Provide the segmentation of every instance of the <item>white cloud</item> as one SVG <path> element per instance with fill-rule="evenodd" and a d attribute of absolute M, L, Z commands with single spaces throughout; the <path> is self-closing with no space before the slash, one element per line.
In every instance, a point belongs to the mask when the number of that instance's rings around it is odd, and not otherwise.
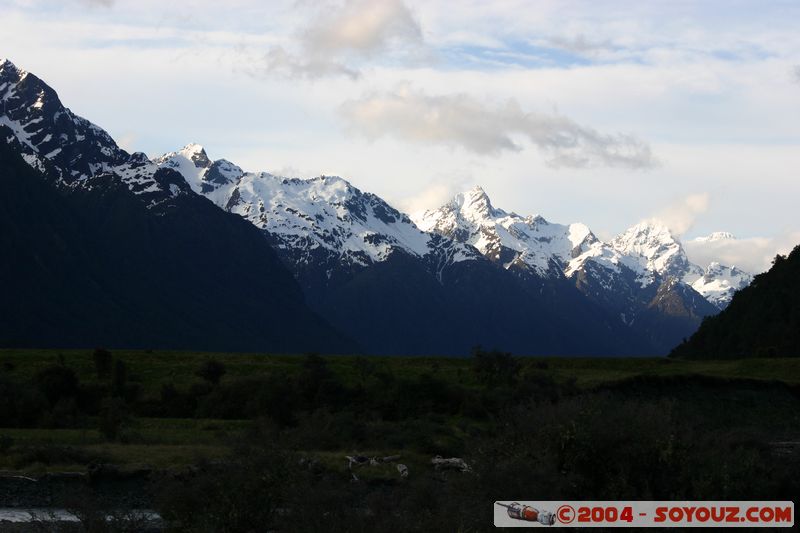
<path fill-rule="evenodd" d="M 289 78 L 316 78 L 335 75 L 344 75 L 352 79 L 358 78 L 361 74 L 358 70 L 349 68 L 345 65 L 328 57 L 301 59 L 297 56 L 292 54 L 281 46 L 273 46 L 263 54 L 259 65 L 255 67 L 254 71 L 260 73 L 273 74 Z"/>
<path fill-rule="evenodd" d="M 131 153 L 136 151 L 135 147 L 137 143 L 139 136 L 135 133 L 131 132 L 127 132 L 118 137 L 115 138 L 116 142 L 121 148 Z"/>
<path fill-rule="evenodd" d="M 689 195 L 677 202 L 659 211 L 653 218 L 653 219 L 666 225 L 674 234 L 678 236 L 682 235 L 692 227 L 696 221 L 698 216 L 704 213 L 708 210 L 710 197 L 709 193 L 698 193 Z"/>
<path fill-rule="evenodd" d="M 759 273 L 768 270 L 774 257 L 778 254 L 787 254 L 800 243 L 800 232 L 791 232 L 775 237 L 757 237 L 741 239 L 724 239 L 712 241 L 690 240 L 683 242 L 688 258 L 695 263 L 705 265 L 715 261 L 725 265 L 736 266 L 748 272 Z"/>
<path fill-rule="evenodd" d="M 295 78 L 315 78 L 336 75 L 344 75 L 355 79 L 361 74 L 356 64 L 360 61 L 371 59 L 379 54 L 406 53 L 420 49 L 423 45 L 422 29 L 409 7 L 401 0 L 346 0 L 341 4 L 334 6 L 328 4 L 323 6 L 306 27 L 300 30 L 292 51 L 280 45 L 272 46 L 263 56 L 260 70 L 265 73 Z"/>
<path fill-rule="evenodd" d="M 113 6 L 116 0 L 80 0 L 81 3 L 94 7 L 104 7 L 108 8 Z"/>
<path fill-rule="evenodd" d="M 797 83 L 800 83 L 800 65 L 795 65 L 792 70 L 793 75 L 794 79 Z"/>
<path fill-rule="evenodd" d="M 442 206 L 452 199 L 455 195 L 468 189 L 476 183 L 470 172 L 458 172 L 447 176 L 440 176 L 420 190 L 409 196 L 397 199 L 394 204 L 404 212 L 413 215 L 429 209 L 435 209 Z"/>
<path fill-rule="evenodd" d="M 601 166 L 606 167 L 649 168 L 656 163 L 648 144 L 628 134 L 606 134 L 582 125 L 558 113 L 525 112 L 514 98 L 497 105 L 485 104 L 466 94 L 455 94 L 431 96 L 404 85 L 394 91 L 371 94 L 342 104 L 341 113 L 350 128 L 371 140 L 390 135 L 402 140 L 425 144 L 429 143 L 457 146 L 480 155 L 498 155 L 504 151 L 518 152 L 524 149 L 517 139 L 521 137 L 530 141 L 543 153 L 548 164 L 554 167 L 584 168 Z"/>
<path fill-rule="evenodd" d="M 305 48 L 314 55 L 324 55 L 355 51 L 362 54 L 369 55 L 386 50 L 395 42 L 406 43 L 422 43 L 422 31 L 412 12 L 402 0 L 346 0 L 340 7 L 324 9 L 304 32 L 303 39 Z"/>
<path fill-rule="evenodd" d="M 464 0 L 459 2 L 404 0 L 423 31 L 423 48 L 435 50 L 438 61 L 421 65 L 404 54 L 419 44 L 396 34 L 379 52 L 359 52 L 357 48 L 337 48 L 334 64 L 362 74 L 357 84 L 344 72 L 331 72 L 322 83 L 287 83 L 264 76 L 263 53 L 276 45 L 302 60 L 304 32 L 321 12 L 312 0 L 293 0 L 216 2 L 197 0 L 191 9 L 154 0 L 114 3 L 113 9 L 75 9 L 82 1 L 0 0 L 3 55 L 49 82 L 72 109 L 115 134 L 137 132 L 137 148 L 156 155 L 197 139 L 216 153 L 252 170 L 298 166 L 306 177 L 321 173 L 342 175 L 360 188 L 397 202 L 429 187 L 433 176 L 444 185 L 432 187 L 432 195 L 465 168 L 491 193 L 498 206 L 522 213 L 537 213 L 558 222 L 580 221 L 616 233 L 659 210 L 663 198 L 677 198 L 689 191 L 709 191 L 714 203 L 689 232 L 693 236 L 722 228 L 746 237 L 775 235 L 797 230 L 796 200 L 800 195 L 800 163 L 796 71 L 800 54 L 800 34 L 795 27 L 800 4 L 740 9 L 701 8 L 681 2 L 637 3 L 616 1 L 576 4 L 553 0 L 537 1 L 535 10 L 527 0 Z M 430 95 L 463 92 L 482 102 L 516 101 L 524 111 L 558 108 L 578 124 L 589 124 L 601 132 L 632 132 L 651 143 L 662 164 L 646 174 L 599 167 L 587 173 L 548 167 L 537 150 L 501 150 L 502 158 L 477 157 L 467 150 L 430 149 L 389 137 L 374 142 L 341 135 L 339 103 L 361 98 L 365 91 L 392 92 L 403 79 Z M 549 44 L 531 42 L 535 39 L 562 38 L 561 49 L 611 45 L 580 55 L 587 60 L 563 65 L 557 52 L 545 66 L 524 59 Z M 499 67 L 471 61 L 481 48 L 522 58 Z M 241 75 L 247 61 L 262 68 L 257 78 Z M 513 145 L 534 147 L 521 132 L 508 136 Z M 251 51 L 236 55 L 237 45 Z"/>

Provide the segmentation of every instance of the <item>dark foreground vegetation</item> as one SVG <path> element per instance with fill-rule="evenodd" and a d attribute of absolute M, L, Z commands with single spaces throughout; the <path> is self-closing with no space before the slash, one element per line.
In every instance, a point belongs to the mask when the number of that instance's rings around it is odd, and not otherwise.
<path fill-rule="evenodd" d="M 129 509 L 151 509 L 161 514 L 165 530 L 209 532 L 290 531 L 492 531 L 492 502 L 501 499 L 701 499 L 726 500 L 790 499 L 800 493 L 800 359 L 689 361 L 665 359 L 517 359 L 503 353 L 478 350 L 471 359 L 417 358 L 304 357 L 101 351 L 0 351 L 0 471 L 0 507 L 58 507 L 72 510 L 83 520 L 73 528 L 80 531 L 143 530 Z M 436 468 L 430 460 L 437 456 L 462 458 L 468 468 Z"/>

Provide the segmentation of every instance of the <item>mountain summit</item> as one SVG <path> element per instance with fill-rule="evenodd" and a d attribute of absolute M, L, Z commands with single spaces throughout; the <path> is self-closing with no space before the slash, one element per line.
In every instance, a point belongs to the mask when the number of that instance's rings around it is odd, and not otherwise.
<path fill-rule="evenodd" d="M 607 243 L 600 241 L 585 224 L 577 223 L 566 225 L 550 222 L 538 215 L 523 216 L 494 207 L 485 192 L 479 188 L 474 188 L 455 197 L 440 208 L 423 212 L 414 219 L 419 227 L 473 246 L 491 261 L 523 278 L 541 277 L 555 282 L 561 280 L 570 282 L 587 297 L 627 327 L 648 338 L 663 352 L 693 331 L 704 317 L 715 313 L 726 305 L 735 291 L 749 283 L 749 278 L 742 272 L 715 263 L 706 269 L 690 262 L 681 244 L 665 225 L 649 220 L 635 225 Z"/>
<path fill-rule="evenodd" d="M 586 250 L 597 239 L 584 224 L 575 224 L 567 226 L 551 223 L 539 216 L 522 216 L 494 208 L 487 194 L 479 186 L 457 195 L 440 209 L 425 211 L 415 218 L 416 224 L 423 230 L 440 234 L 473 246 L 489 259 L 508 268 L 512 266 L 531 270 L 535 275 L 558 276 L 572 258 Z"/>
<path fill-rule="evenodd" d="M 374 194 L 363 192 L 340 177 L 322 176 L 309 179 L 282 178 L 265 172 L 246 172 L 223 159 L 197 164 L 199 150 L 192 145 L 154 159 L 160 167 L 178 170 L 194 190 L 204 195 L 221 208 L 239 215 L 261 229 L 305 290 L 306 297 L 317 311 L 373 353 L 464 354 L 477 344 L 523 353 L 558 354 L 642 353 L 650 348 L 623 335 L 608 334 L 615 328 L 573 287 L 541 278 L 535 269 L 527 280 L 522 280 L 483 255 L 483 243 L 417 226 L 411 219 Z M 448 207 L 459 223 L 469 220 L 471 232 L 498 235 L 483 220 L 513 216 L 493 208 L 486 193 L 478 187 L 456 198 Z M 215 168 L 226 169 L 221 179 L 210 179 Z M 593 338 L 577 335 L 578 330 L 598 332 Z"/>
<path fill-rule="evenodd" d="M 64 108 L 55 91 L 38 78 L 6 61 L 0 63 L 0 178 L 4 193 L 0 199 L 0 223 L 3 246 L 14 253 L 0 264 L 0 277 L 4 282 L 4 299 L 0 319 L 0 347 L 107 347 L 210 350 L 302 352 L 306 351 L 353 352 L 358 346 L 309 309 L 299 286 L 258 230 L 239 217 L 224 212 L 193 191 L 179 172 L 153 164 L 144 154 L 128 154 L 102 129 Z"/>
<path fill-rule="evenodd" d="M 0 63 L 0 90 L 4 208 L 1 212 L 6 247 L 16 254 L 0 268 L 10 292 L 0 331 L 0 345 L 160 347 L 227 350 L 358 351 L 379 354 L 466 354 L 476 345 L 533 355 L 636 355 L 664 353 L 695 329 L 703 317 L 716 313 L 749 277 L 738 269 L 715 264 L 703 268 L 688 261 L 680 242 L 664 227 L 653 223 L 639 223 L 608 243 L 599 240 L 584 223 L 558 224 L 537 215 L 524 216 L 495 207 L 485 191 L 477 186 L 413 220 L 378 197 L 332 175 L 299 180 L 245 170 L 226 159 L 212 159 L 201 145 L 193 143 L 154 159 L 122 150 L 106 132 L 63 106 L 53 88 L 7 61 Z"/>

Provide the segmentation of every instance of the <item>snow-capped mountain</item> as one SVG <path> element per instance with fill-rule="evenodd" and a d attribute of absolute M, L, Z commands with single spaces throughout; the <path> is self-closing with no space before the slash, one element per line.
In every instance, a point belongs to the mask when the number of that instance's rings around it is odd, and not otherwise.
<path fill-rule="evenodd" d="M 494 207 L 485 192 L 479 186 L 458 195 L 442 207 L 415 215 L 414 220 L 421 229 L 438 233 L 474 246 L 489 259 L 501 264 L 506 268 L 529 268 L 544 276 L 574 278 L 578 272 L 586 271 L 587 263 L 592 262 L 595 275 L 607 290 L 614 290 L 611 278 L 620 276 L 634 281 L 643 288 L 664 279 L 675 278 L 690 286 L 718 308 L 724 308 L 734 292 L 749 283 L 750 276 L 739 269 L 714 263 L 705 269 L 690 262 L 682 245 L 666 226 L 655 221 L 645 221 L 633 226 L 607 243 L 600 241 L 585 224 L 577 223 L 566 225 L 549 222 L 540 216 L 521 216 Z M 708 236 L 709 240 L 730 238 L 730 234 L 719 232 Z M 601 276 L 597 271 L 598 267 L 608 271 Z"/>
<path fill-rule="evenodd" d="M 525 282 L 486 258 L 473 244 L 483 246 L 481 242 L 458 241 L 445 234 L 424 230 L 376 195 L 361 191 L 340 177 L 323 176 L 302 180 L 246 171 L 225 159 L 211 160 L 201 146 L 192 144 L 153 160 L 161 167 L 180 171 L 193 190 L 204 195 L 220 207 L 246 219 L 263 231 L 305 290 L 308 300 L 329 320 L 375 353 L 465 353 L 476 344 L 500 347 L 520 353 L 601 353 L 610 349 L 619 353 L 642 353 L 650 348 L 615 330 L 615 326 L 570 284 L 545 282 L 534 263 Z M 528 222 L 509 220 L 509 230 L 517 234 L 524 231 L 544 239 L 559 233 L 532 219 Z M 564 253 L 559 265 L 581 249 L 563 241 Z M 520 254 L 527 258 L 535 258 L 533 239 L 527 254 Z M 576 334 L 578 330 L 596 332 L 593 338 Z M 594 239 L 585 233 L 579 239 Z M 581 228 L 572 228 L 577 236 Z"/>
<path fill-rule="evenodd" d="M 724 309 L 730 302 L 735 292 L 747 286 L 753 280 L 751 275 L 734 266 L 726 266 L 713 261 L 704 269 L 689 260 L 682 245 L 665 226 L 656 222 L 647 222 L 635 226 L 613 240 L 611 244 L 617 250 L 629 256 L 639 258 L 640 263 L 648 270 L 665 277 L 675 277 L 691 287 L 717 308 Z M 693 242 L 713 242 L 735 238 L 732 234 L 725 232 L 715 232 L 708 236 L 696 238 Z"/>
<path fill-rule="evenodd" d="M 704 270 L 688 261 L 679 242 L 666 229 L 653 224 L 638 224 L 609 243 L 602 242 L 583 224 L 560 225 L 538 216 L 524 217 L 495 207 L 480 187 L 459 195 L 440 209 L 424 213 L 414 221 L 379 198 L 338 177 L 322 176 L 304 180 L 246 171 L 226 159 L 214 160 L 196 143 L 152 160 L 140 153 L 127 154 L 104 130 L 64 108 L 55 92 L 41 80 L 6 61 L 0 63 L 0 133 L 8 203 L 0 212 L 7 227 L 31 227 L 10 246 L 21 251 L 15 261 L 4 263 L 9 279 L 28 280 L 14 286 L 18 302 L 43 302 L 2 322 L 11 330 L 0 329 L 0 346 L 8 335 L 30 330 L 30 324 L 54 324 L 52 342 L 87 344 L 92 324 L 104 324 L 105 344 L 139 345 L 153 338 L 153 345 L 248 350 L 279 346 L 289 349 L 316 344 L 325 352 L 353 346 L 352 339 L 369 353 L 464 354 L 477 344 L 524 354 L 664 354 L 715 308 L 703 297 L 722 305 L 746 274 L 715 264 Z M 51 294 L 61 295 L 59 302 L 48 305 Z M 44 292 L 32 295 L 27 286 Z"/>
<path fill-rule="evenodd" d="M 118 147 L 114 140 L 102 129 L 64 107 L 54 90 L 33 74 L 18 68 L 7 59 L 0 61 L 0 102 L 3 110 L 0 125 L 8 128 L 13 135 L 9 135 L 5 142 L 18 142 L 25 161 L 36 170 L 46 172 L 61 186 L 89 188 L 109 182 L 122 183 L 132 192 L 153 207 L 190 190 L 175 173 L 163 172 L 142 153 L 130 154 Z"/>
<path fill-rule="evenodd" d="M 717 261 L 711 261 L 699 277 L 694 280 L 690 278 L 684 279 L 696 290 L 721 309 L 726 308 L 735 292 L 749 285 L 753 279 L 753 275 L 735 266 L 726 266 Z M 714 232 L 709 235 L 697 237 L 685 243 L 690 253 L 703 257 L 725 256 L 724 250 L 729 245 L 736 245 L 736 236 L 728 232 Z"/>
<path fill-rule="evenodd" d="M 625 256 L 635 259 L 639 264 L 642 271 L 682 280 L 688 276 L 696 278 L 702 274 L 702 269 L 696 265 L 690 263 L 682 246 L 666 226 L 656 221 L 646 221 L 635 225 L 613 239 L 610 244 L 613 249 Z"/>
<path fill-rule="evenodd" d="M 508 268 L 512 266 L 525 269 L 530 269 L 539 275 L 547 276 L 558 275 L 572 259 L 585 251 L 598 240 L 584 224 L 573 224 L 566 226 L 549 222 L 540 216 L 522 216 L 493 207 L 488 196 L 482 188 L 475 187 L 466 192 L 459 194 L 447 204 L 438 209 L 424 212 L 413 218 L 420 229 L 440 234 L 473 246 L 488 258 Z"/>
<path fill-rule="evenodd" d="M 426 211 L 413 217 L 420 228 L 441 234 L 476 247 L 485 257 L 508 270 L 524 277 L 533 272 L 543 278 L 568 280 L 589 299 L 614 316 L 627 327 L 643 334 L 662 349 L 666 349 L 695 329 L 703 317 L 715 313 L 729 302 L 734 292 L 750 279 L 740 270 L 715 264 L 703 269 L 689 261 L 682 245 L 666 226 L 654 221 L 646 221 L 633 226 L 609 242 L 600 241 L 585 224 L 563 225 L 549 222 L 540 216 L 522 216 L 494 207 L 484 191 L 477 187 L 457 196 L 439 209 Z"/>
<path fill-rule="evenodd" d="M 180 150 L 166 154 L 153 160 L 160 167 L 174 169 L 181 173 L 194 191 L 204 195 L 221 208 L 241 216 L 267 233 L 276 247 L 298 268 L 315 263 L 329 263 L 327 275 L 331 277 L 333 269 L 356 266 L 364 267 L 387 259 L 391 254 L 400 251 L 439 265 L 481 257 L 473 248 L 457 244 L 434 234 L 422 231 L 404 214 L 396 210 L 376 195 L 361 191 L 340 177 L 321 176 L 310 179 L 283 178 L 264 172 L 245 172 L 239 167 L 223 158 L 212 162 L 199 144 L 189 144 Z"/>
<path fill-rule="evenodd" d="M 249 351 L 294 351 L 321 350 L 352 353 L 358 346 L 307 307 L 302 290 L 261 233 L 239 217 L 224 212 L 193 191 L 178 171 L 157 166 L 143 154 L 127 154 L 104 130 L 64 108 L 55 91 L 37 77 L 4 60 L 0 62 L 0 224 L 4 246 L 10 251 L 0 264 L 0 279 L 4 281 L 3 304 L 0 308 L 0 347 L 49 346 L 62 348 L 94 346 Z"/>
<path fill-rule="evenodd" d="M 736 267 L 730 267 L 722 265 L 717 262 L 711 262 L 701 276 L 691 283 L 692 288 L 702 295 L 710 302 L 720 309 L 725 309 L 732 299 L 735 292 L 742 289 L 750 284 L 753 279 L 752 275 Z"/>
<path fill-rule="evenodd" d="M 692 241 L 699 242 L 714 242 L 728 240 L 735 240 L 736 238 L 732 233 L 728 232 L 719 231 L 717 232 L 713 232 L 706 236 L 697 237 Z"/>

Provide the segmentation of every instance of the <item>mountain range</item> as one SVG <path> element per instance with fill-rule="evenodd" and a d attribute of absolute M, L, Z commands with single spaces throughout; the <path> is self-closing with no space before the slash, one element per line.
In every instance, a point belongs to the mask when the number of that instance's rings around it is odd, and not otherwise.
<path fill-rule="evenodd" d="M 336 176 L 296 179 L 248 171 L 225 159 L 212 160 L 197 143 L 152 159 L 141 153 L 127 154 L 105 131 L 65 109 L 51 87 L 5 60 L 0 65 L 0 131 L 4 139 L 2 177 L 5 188 L 3 218 L 5 248 L 23 251 L 2 267 L 4 285 L 11 287 L 12 310 L 0 326 L 0 345 L 94 345 L 249 350 L 360 352 L 375 354 L 466 354 L 475 344 L 525 354 L 584 355 L 662 355 L 696 330 L 702 319 L 726 307 L 735 292 L 750 283 L 750 275 L 732 266 L 692 264 L 671 230 L 654 221 L 638 223 L 609 242 L 603 242 L 584 224 L 557 225 L 539 216 L 522 216 L 494 207 L 484 190 L 477 187 L 458 195 L 440 208 L 409 216 Z M 720 232 L 707 239 L 734 238 Z"/>

